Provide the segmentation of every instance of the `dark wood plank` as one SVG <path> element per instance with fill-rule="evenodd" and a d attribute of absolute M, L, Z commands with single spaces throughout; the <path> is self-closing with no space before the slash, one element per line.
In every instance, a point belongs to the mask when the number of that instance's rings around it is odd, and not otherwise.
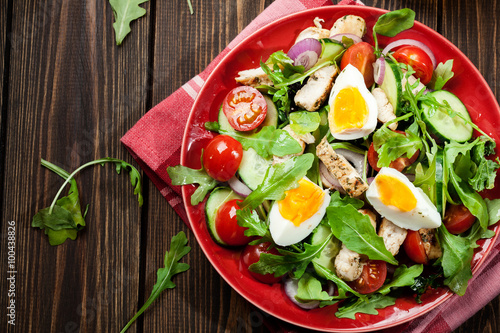
<path fill-rule="evenodd" d="M 138 301 L 140 232 L 140 210 L 126 174 L 118 177 L 113 166 L 96 166 L 81 173 L 77 178 L 80 188 L 82 204 L 90 204 L 86 227 L 79 235 L 76 241 L 68 241 L 59 247 L 51 247 L 42 231 L 30 227 L 32 217 L 36 211 L 49 205 L 62 182 L 60 178 L 40 166 L 40 159 L 44 158 L 69 170 L 96 158 L 111 156 L 133 161 L 118 140 L 138 119 L 145 110 L 149 36 L 149 15 L 133 24 L 133 31 L 120 48 L 115 45 L 112 27 L 113 15 L 108 2 L 55 1 L 46 2 L 28 1 L 14 2 L 13 31 L 14 40 L 9 63 L 10 68 L 5 181 L 2 221 L 17 221 L 16 248 L 17 277 L 16 314 L 18 319 L 14 331 L 21 332 L 74 332 L 78 330 L 92 332 L 119 331 L 131 317 Z M 6 280 L 2 278 L 0 294 L 5 295 Z M 6 231 L 6 223 L 2 223 L 2 233 Z"/>

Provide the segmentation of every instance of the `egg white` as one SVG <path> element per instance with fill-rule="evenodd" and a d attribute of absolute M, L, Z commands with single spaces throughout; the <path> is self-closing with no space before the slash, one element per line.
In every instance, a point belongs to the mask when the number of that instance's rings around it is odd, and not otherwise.
<path fill-rule="evenodd" d="M 329 119 L 331 125 L 333 122 L 334 106 L 335 100 L 339 92 L 344 89 L 350 87 L 357 88 L 365 102 L 368 112 L 368 117 L 366 123 L 360 128 L 351 128 L 345 129 L 339 132 L 335 132 L 335 129 L 330 126 L 332 136 L 337 139 L 342 140 L 352 140 L 364 137 L 375 130 L 377 123 L 378 110 L 376 101 L 374 97 L 366 87 L 363 76 L 359 70 L 350 64 L 349 63 L 338 76 L 331 91 L 329 101 L 330 108 Z"/>
<path fill-rule="evenodd" d="M 441 217 L 436 208 L 431 201 L 423 191 L 412 184 L 404 174 L 392 168 L 383 167 L 370 185 L 366 193 L 366 198 L 368 201 L 381 216 L 385 217 L 401 228 L 413 230 L 418 230 L 422 228 L 438 228 L 441 224 Z M 396 178 L 405 184 L 411 190 L 417 201 L 416 207 L 410 211 L 404 212 L 392 205 L 387 206 L 381 201 L 376 180 L 379 175 L 387 175 Z"/>
<path fill-rule="evenodd" d="M 306 238 L 318 225 L 321 221 L 326 212 L 326 208 L 328 207 L 330 201 L 330 197 L 328 189 L 322 190 L 325 194 L 322 203 L 314 215 L 297 226 L 291 221 L 282 216 L 279 210 L 278 201 L 275 201 L 269 214 L 269 227 L 272 238 L 277 245 L 284 246 L 288 246 L 299 242 Z"/>

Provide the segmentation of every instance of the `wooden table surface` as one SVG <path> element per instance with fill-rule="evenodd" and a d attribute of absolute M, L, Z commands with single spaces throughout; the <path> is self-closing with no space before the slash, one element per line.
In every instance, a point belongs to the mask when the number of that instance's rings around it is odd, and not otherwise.
<path fill-rule="evenodd" d="M 272 0 L 193 0 L 194 15 L 189 15 L 187 0 L 150 1 L 142 5 L 148 14 L 132 24 L 132 31 L 121 46 L 115 46 L 112 9 L 107 1 L 45 0 L 0 0 L 0 137 L 0 201 L 2 242 L 0 252 L 0 295 L 1 331 L 26 332 L 119 332 L 148 297 L 156 280 L 156 269 L 163 265 L 163 257 L 172 236 L 184 229 L 193 249 L 185 259 L 192 268 L 175 278 L 176 288 L 163 293 L 153 306 L 131 327 L 130 332 L 267 331 L 261 322 L 266 315 L 257 310 L 230 288 L 211 266 L 191 233 L 148 179 L 144 179 L 144 206 L 139 208 L 126 175 L 118 176 L 110 165 L 86 169 L 77 177 L 83 205 L 90 204 L 84 230 L 76 239 L 52 248 L 43 232 L 30 226 L 32 217 L 39 209 L 49 206 L 62 181 L 59 177 L 40 166 L 41 157 L 72 171 L 85 162 L 102 157 L 111 156 L 135 163 L 119 140 L 146 112 L 203 69 L 244 27 L 270 4 Z M 496 96 L 500 96 L 497 80 L 498 46 L 500 7 L 495 1 L 448 0 L 374 1 L 365 0 L 366 4 L 391 10 L 403 7 L 413 8 L 417 19 L 445 36 L 469 57 L 486 79 Z M 16 326 L 7 325 L 7 221 L 16 222 L 16 272 Z M 457 332 L 500 332 L 498 297 L 460 327 Z"/>

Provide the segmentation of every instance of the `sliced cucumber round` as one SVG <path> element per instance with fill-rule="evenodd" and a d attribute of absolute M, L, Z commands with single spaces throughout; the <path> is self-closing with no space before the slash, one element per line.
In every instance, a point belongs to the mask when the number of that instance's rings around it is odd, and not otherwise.
<path fill-rule="evenodd" d="M 257 153 L 254 149 L 250 148 L 243 151 L 243 155 L 238 171 L 241 179 L 250 189 L 254 190 L 261 184 L 268 169 L 271 164 L 270 160 L 265 159 L 259 155 Z"/>
<path fill-rule="evenodd" d="M 236 130 L 230 125 L 228 120 L 223 111 L 223 109 L 222 104 L 221 104 L 218 116 L 218 121 L 220 130 L 222 130 L 230 132 L 236 132 Z"/>
<path fill-rule="evenodd" d="M 380 88 L 384 91 L 386 95 L 388 100 L 393 107 L 395 114 L 399 115 L 401 107 L 402 101 L 402 95 L 403 95 L 401 71 L 400 70 L 397 63 L 396 63 L 390 59 L 385 59 L 385 72 L 383 82 Z"/>
<path fill-rule="evenodd" d="M 452 117 L 445 108 L 439 108 L 433 107 L 429 102 L 423 102 L 421 106 L 422 108 L 423 119 L 426 124 L 429 131 L 441 140 L 446 141 L 466 142 L 472 138 L 473 130 L 472 126 L 464 120 L 465 118 L 468 122 L 472 122 L 470 116 L 465 106 L 459 98 L 450 92 L 443 90 L 438 90 L 427 94 L 442 104 L 446 101 L 454 112 L 458 114 Z"/>
<path fill-rule="evenodd" d="M 207 222 L 208 230 L 215 242 L 220 245 L 229 246 L 218 236 L 215 225 L 215 220 L 218 209 L 226 202 L 233 199 L 242 199 L 242 197 L 238 195 L 229 188 L 227 187 L 218 187 L 212 191 L 206 203 L 205 210 Z"/>
<path fill-rule="evenodd" d="M 322 42 L 322 52 L 316 64 L 317 65 L 318 65 L 324 62 L 331 61 L 335 60 L 335 59 L 345 48 L 343 44 L 339 42 L 327 38 L 319 40 Z"/>
<path fill-rule="evenodd" d="M 326 278 L 320 270 L 316 268 L 317 263 L 318 264 L 334 272 L 335 272 L 335 268 L 334 263 L 335 258 L 340 251 L 341 245 L 340 241 L 334 235 L 327 244 L 321 253 L 319 257 L 315 258 L 312 260 L 316 273 L 321 277 Z M 311 240 L 311 245 L 317 245 L 323 243 L 325 240 L 332 232 L 330 227 L 322 224 L 320 224 L 312 235 Z"/>

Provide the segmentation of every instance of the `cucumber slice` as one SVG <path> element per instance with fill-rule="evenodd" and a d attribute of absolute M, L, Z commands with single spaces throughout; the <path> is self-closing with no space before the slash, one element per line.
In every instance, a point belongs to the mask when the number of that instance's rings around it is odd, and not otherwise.
<path fill-rule="evenodd" d="M 320 270 L 316 268 L 317 263 L 335 273 L 334 261 L 341 248 L 341 244 L 339 240 L 333 236 L 327 244 L 321 253 L 319 257 L 315 258 L 312 260 L 316 273 L 321 277 L 326 278 Z M 317 245 L 323 243 L 327 237 L 331 234 L 331 227 L 321 224 L 317 228 L 317 230 L 312 234 L 311 241 L 311 245 Z"/>
<path fill-rule="evenodd" d="M 342 43 L 337 42 L 327 38 L 319 40 L 322 44 L 322 52 L 316 64 L 317 65 L 328 61 L 332 61 L 345 49 Z"/>
<path fill-rule="evenodd" d="M 443 155 L 443 150 L 439 149 L 438 150 L 435 157 L 436 161 L 435 181 L 436 185 L 436 207 L 438 211 L 441 215 L 444 220 L 445 209 L 446 205 L 446 193 L 444 187 L 446 183 L 445 176 L 444 160 Z"/>
<path fill-rule="evenodd" d="M 229 132 L 236 132 L 236 130 L 229 124 L 228 120 L 223 111 L 222 104 L 221 104 L 218 116 L 218 121 L 220 130 L 223 130 Z"/>
<path fill-rule="evenodd" d="M 429 131 L 431 133 L 441 140 L 446 141 L 453 140 L 459 142 L 466 142 L 472 138 L 473 130 L 472 126 L 464 121 L 462 118 L 457 115 L 452 118 L 444 108 L 432 108 L 429 103 L 424 102 L 421 104 L 423 117 L 422 118 L 426 124 Z M 442 104 L 446 101 L 450 105 L 451 109 L 470 122 L 471 120 L 470 116 L 465 106 L 459 98 L 450 92 L 444 90 L 440 90 L 429 93 L 428 94 Z"/>
<path fill-rule="evenodd" d="M 271 164 L 271 161 L 265 159 L 259 155 L 257 153 L 254 149 L 250 148 L 243 151 L 243 155 L 238 171 L 241 179 L 250 189 L 254 190 L 261 184 L 268 169 Z"/>
<path fill-rule="evenodd" d="M 205 210 L 207 222 L 208 229 L 214 241 L 220 245 L 227 246 L 229 245 L 222 241 L 217 233 L 215 226 L 215 219 L 218 209 L 226 202 L 233 199 L 242 199 L 242 197 L 238 195 L 229 188 L 227 187 L 218 187 L 212 191 L 206 203 Z"/>
<path fill-rule="evenodd" d="M 396 63 L 390 59 L 385 59 L 385 71 L 383 83 L 379 87 L 386 93 L 388 100 L 393 107 L 395 114 L 399 115 L 401 107 L 402 101 L 402 96 L 403 92 L 401 83 L 402 81 L 401 73 L 397 63 Z"/>

